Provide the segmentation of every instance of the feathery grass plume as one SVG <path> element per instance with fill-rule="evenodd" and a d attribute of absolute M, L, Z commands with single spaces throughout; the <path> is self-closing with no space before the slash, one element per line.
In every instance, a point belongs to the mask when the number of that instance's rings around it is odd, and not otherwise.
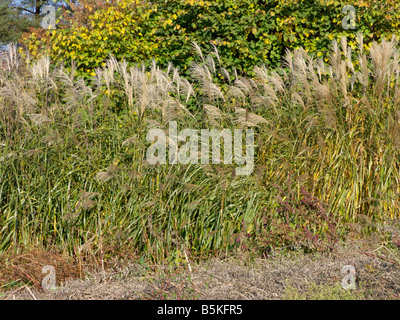
<path fill-rule="evenodd" d="M 221 66 L 221 60 L 217 47 L 216 48 L 215 44 L 212 43 L 212 47 L 213 47 L 212 53 L 214 54 L 217 59 L 218 62 Z"/>
<path fill-rule="evenodd" d="M 151 75 L 153 90 L 152 91 L 154 95 L 152 108 L 155 108 L 161 110 L 162 120 L 164 122 L 175 119 L 176 117 L 180 117 L 182 110 L 185 114 L 192 115 L 183 104 L 180 100 L 180 94 L 186 94 L 186 101 L 188 101 L 193 93 L 193 89 L 188 81 L 180 77 L 177 69 L 175 69 L 170 63 L 167 72 L 162 71 L 153 60 L 153 67 L 151 71 Z M 172 78 L 168 74 L 172 72 Z"/>
<path fill-rule="evenodd" d="M 199 45 L 194 41 L 192 43 L 192 47 L 198 55 L 202 61 L 204 61 L 204 57 L 201 49 Z"/>
<path fill-rule="evenodd" d="M 72 67 L 70 73 L 66 68 L 62 67 L 59 70 L 58 68 L 57 76 L 63 85 L 67 86 L 68 87 L 72 87 L 74 86 L 75 78 L 75 69 L 74 64 L 73 62 Z"/>
<path fill-rule="evenodd" d="M 189 100 L 191 96 L 194 96 L 194 90 L 192 84 L 185 78 L 180 76 L 179 72 L 179 68 L 175 68 L 172 64 L 173 63 L 169 63 L 168 67 L 167 74 L 172 74 L 172 81 L 175 85 L 176 98 L 181 102 L 187 103 L 188 103 Z M 181 95 L 185 96 L 185 100 L 181 101 Z"/>
<path fill-rule="evenodd" d="M 221 74 L 226 81 L 230 84 L 231 82 L 231 77 L 229 71 L 222 67 L 220 69 Z"/>
<path fill-rule="evenodd" d="M 364 50 L 364 38 L 362 32 L 357 32 L 356 35 L 356 41 L 359 51 L 359 55 L 362 55 Z"/>
<path fill-rule="evenodd" d="M 278 73 L 274 72 L 271 76 L 268 74 L 268 70 L 266 66 L 262 65 L 263 66 L 257 66 L 254 68 L 255 76 L 255 80 L 257 81 L 257 85 L 260 86 L 261 95 L 257 97 L 260 101 L 262 103 L 266 102 L 269 105 L 275 105 L 279 100 L 278 95 L 277 97 L 276 91 L 281 92 L 284 90 L 284 84 L 283 80 Z"/>
<path fill-rule="evenodd" d="M 387 78 L 387 92 L 391 92 L 390 91 L 392 84 L 396 88 L 398 87 L 400 78 L 399 76 L 400 72 L 400 52 L 399 50 L 395 50 L 393 57 L 392 64 L 391 62 L 389 75 Z"/>
<path fill-rule="evenodd" d="M 200 187 L 201 186 L 191 183 L 185 183 L 184 182 L 183 187 L 186 192 L 192 193 L 191 192 L 199 189 Z"/>
<path fill-rule="evenodd" d="M 5 133 L 10 139 L 13 132 L 19 129 L 21 123 L 25 124 L 25 128 L 30 129 L 25 118 L 25 113 L 33 113 L 37 111 L 37 98 L 33 90 L 30 90 L 28 81 L 26 80 L 24 75 L 20 75 L 16 73 L 11 78 L 3 77 L 2 73 L 0 76 L 4 80 L 0 89 L 0 118 L 2 118 L 3 123 L 3 127 L 6 131 Z"/>
<path fill-rule="evenodd" d="M 348 88 L 347 90 L 349 83 L 349 78 L 347 75 L 346 62 L 344 61 L 342 61 L 340 67 L 341 76 L 340 85 L 341 87 L 344 100 L 344 107 L 349 107 L 350 105 L 350 98 L 348 94 Z"/>
<path fill-rule="evenodd" d="M 245 103 L 246 96 L 244 92 L 238 87 L 234 85 L 229 85 L 227 90 L 226 94 L 228 98 L 233 98 L 241 100 L 242 104 Z"/>
<path fill-rule="evenodd" d="M 270 73 L 265 65 L 261 65 L 259 66 L 255 66 L 254 69 L 255 75 L 255 79 L 262 83 L 267 83 L 273 86 L 274 90 L 281 93 L 286 89 L 285 80 L 284 78 L 286 77 L 288 81 L 292 81 L 293 79 L 289 77 L 283 67 L 278 69 L 281 73 L 285 76 L 283 78 L 276 70 L 272 70 Z M 283 64 L 283 66 L 289 67 L 289 72 L 292 74 L 294 70 L 293 61 L 291 52 L 287 49 Z"/>
<path fill-rule="evenodd" d="M 53 129 L 54 130 L 51 130 L 45 135 L 40 139 L 41 142 L 46 144 L 47 146 L 51 146 L 58 145 L 62 142 L 62 138 L 59 132 L 58 131 Z"/>
<path fill-rule="evenodd" d="M 4 58 L 5 68 L 6 71 L 11 72 L 17 73 L 23 65 L 23 60 L 18 52 L 17 45 L 16 43 L 13 43 L 8 46 L 8 50 L 5 54 Z"/>
<path fill-rule="evenodd" d="M 136 76 L 136 72 L 134 73 L 133 69 L 128 70 L 127 67 L 128 69 L 127 63 L 125 59 L 123 59 L 119 64 L 119 70 L 122 75 L 123 81 L 123 87 L 127 100 L 129 108 L 133 108 L 134 98 L 134 82 L 136 79 L 135 74 Z"/>
<path fill-rule="evenodd" d="M 216 67 L 215 62 L 212 56 L 212 55 L 208 54 L 210 55 L 207 55 L 207 59 L 206 59 L 205 63 L 210 71 L 211 71 L 211 74 L 215 74 L 216 72 Z"/>
<path fill-rule="evenodd" d="M 191 81 L 181 77 L 177 68 L 170 64 L 165 72 L 154 63 L 148 69 L 141 65 L 129 68 L 127 64 L 113 60 L 96 74 L 97 85 L 84 83 L 71 72 L 56 66 L 44 64 L 43 72 L 20 68 L 12 76 L 0 70 L 0 180 L 8 182 L 2 184 L 0 206 L 2 227 L 0 231 L 0 251 L 21 243 L 45 243 L 50 233 L 55 244 L 74 255 L 83 241 L 89 241 L 92 234 L 98 235 L 99 220 L 97 215 L 86 214 L 84 218 L 73 220 L 73 228 L 66 228 L 59 215 L 65 212 L 76 218 L 81 211 L 68 208 L 70 202 L 89 209 L 97 204 L 95 198 L 81 196 L 82 190 L 102 192 L 100 217 L 105 221 L 104 243 L 115 245 L 114 230 L 122 230 L 127 239 L 143 254 L 156 261 L 164 261 L 165 252 L 172 248 L 168 242 L 153 243 L 144 239 L 149 227 L 145 222 L 150 210 L 158 227 L 170 235 L 174 229 L 197 254 L 207 251 L 222 252 L 232 233 L 237 233 L 243 220 L 262 222 L 257 217 L 261 205 L 266 207 L 267 230 L 277 218 L 275 193 L 265 187 L 276 184 L 297 190 L 304 186 L 314 195 L 330 204 L 334 216 L 344 223 L 357 221 L 357 215 L 364 214 L 377 221 L 396 216 L 400 207 L 398 199 L 400 146 L 398 142 L 400 101 L 398 49 L 390 55 L 390 48 L 375 47 L 375 65 L 366 48 L 352 66 L 352 52 L 342 39 L 340 52 L 327 64 L 301 50 L 286 53 L 288 72 L 267 70 L 264 66 L 255 67 L 255 78 L 235 74 L 226 91 L 220 90 L 227 101 L 223 104 L 221 97 L 215 94 L 213 103 L 202 85 L 206 82 L 212 83 L 218 71 L 229 82 L 231 75 L 222 69 L 213 53 L 201 60 Z M 231 166 L 199 165 L 146 166 L 143 159 L 148 144 L 143 143 L 146 133 L 143 124 L 167 130 L 166 120 L 180 116 L 180 126 L 199 130 L 208 125 L 206 114 L 213 120 L 222 120 L 227 129 L 259 126 L 255 139 L 259 149 L 255 156 L 256 168 L 263 167 L 263 173 L 233 177 Z M 91 112 L 93 106 L 104 106 L 97 98 L 107 86 L 135 111 L 145 107 L 144 121 L 139 123 L 123 112 Z M 105 162 L 118 156 L 129 169 L 118 171 L 117 165 L 99 170 Z M 182 116 L 190 103 L 194 102 L 203 109 L 195 111 L 195 119 Z M 76 112 L 71 115 L 54 116 L 58 109 L 74 108 Z M 106 181 L 116 176 L 119 171 L 122 179 L 114 179 L 112 187 L 93 180 Z M 287 176 L 302 176 L 307 178 L 291 183 L 287 183 Z M 87 251 L 99 249 L 98 241 L 93 241 Z M 58 87 L 48 89 L 47 78 L 52 79 Z M 380 75 L 382 95 L 375 94 Z M 183 142 L 172 136 L 167 138 L 171 144 Z M 18 115 L 30 120 L 23 124 L 17 121 Z M 316 207 L 306 196 L 307 207 Z M 21 212 L 21 191 L 25 200 Z M 295 215 L 290 217 L 295 225 L 298 221 Z M 116 106 L 118 102 L 111 98 L 109 103 Z M 52 125 L 44 125 L 49 118 Z M 195 91 L 196 101 L 191 101 Z M 385 74 L 377 72 L 380 67 Z M 128 147 L 137 141 L 134 148 Z"/>
<path fill-rule="evenodd" d="M 100 181 L 101 182 L 106 182 L 113 178 L 113 174 L 111 172 L 107 171 L 101 171 L 96 174 L 96 180 Z"/>
<path fill-rule="evenodd" d="M 212 81 L 212 75 L 210 71 L 206 65 L 194 62 L 190 67 L 192 77 L 199 82 L 206 81 Z"/>
<path fill-rule="evenodd" d="M 153 91 L 154 93 L 154 87 L 151 85 L 150 80 L 145 73 L 138 69 L 132 69 L 132 89 L 134 89 L 136 110 L 141 119 L 143 117 L 145 112 L 148 107 L 151 107 L 152 103 L 152 98 L 154 98 Z"/>
<path fill-rule="evenodd" d="M 94 71 L 96 72 L 95 81 L 96 84 L 98 89 L 100 89 L 103 82 L 106 86 L 108 94 L 109 95 L 111 91 L 111 86 L 112 84 L 113 86 L 116 81 L 116 74 L 120 71 L 119 64 L 116 58 L 112 55 L 110 55 L 109 60 L 108 58 L 106 62 L 104 68 L 98 68 Z"/>
<path fill-rule="evenodd" d="M 395 106 L 399 106 L 400 102 L 400 88 L 398 87 L 397 87 L 394 94 L 394 104 Z"/>
<path fill-rule="evenodd" d="M 137 136 L 133 136 L 129 138 L 124 141 L 123 140 L 122 146 L 127 146 L 132 144 L 136 144 L 138 141 L 138 140 Z"/>
<path fill-rule="evenodd" d="M 371 44 L 370 50 L 370 54 L 372 65 L 372 74 L 374 78 L 374 86 L 375 94 L 380 96 L 383 94 L 385 81 L 388 77 L 390 79 L 392 75 L 390 66 L 393 62 L 393 58 L 395 53 L 397 42 L 396 38 L 392 37 L 391 41 L 387 41 L 385 38 L 379 45 L 376 41 Z"/>
<path fill-rule="evenodd" d="M 206 112 L 207 115 L 210 122 L 211 123 L 214 125 L 218 125 L 220 123 L 217 121 L 222 121 L 223 119 L 223 114 L 221 110 L 213 105 L 205 104 L 203 107 Z"/>
<path fill-rule="evenodd" d="M 218 101 L 218 98 L 225 102 L 225 98 L 222 92 L 220 87 L 213 82 L 213 75 L 216 72 L 215 63 L 211 55 L 208 55 L 206 61 L 204 58 L 202 63 L 193 63 L 190 67 L 191 75 L 198 83 L 201 89 L 204 104 L 205 103 L 214 103 Z"/>
<path fill-rule="evenodd" d="M 289 69 L 289 88 L 293 88 L 292 87 L 294 84 L 294 71 L 293 55 L 291 51 L 287 48 L 283 57 L 283 62 L 282 60 L 283 67 L 285 67 Z"/>
<path fill-rule="evenodd" d="M 352 48 L 347 45 L 347 38 L 342 36 L 341 41 L 341 46 L 344 58 L 345 59 L 341 61 L 340 66 L 341 81 L 340 81 L 344 98 L 344 106 L 350 107 L 350 98 L 348 94 L 348 88 L 352 88 L 353 87 L 355 70 L 352 62 L 351 49 Z M 350 79 L 348 75 L 347 69 L 348 69 L 352 72 L 352 76 L 351 79 L 352 83 L 350 85 Z"/>
<path fill-rule="evenodd" d="M 113 84 L 115 80 L 115 75 L 119 70 L 119 65 L 117 59 L 112 55 L 111 54 L 109 58 L 106 62 L 106 64 L 105 68 L 107 71 L 108 78 L 110 82 L 110 84 Z"/>
<path fill-rule="evenodd" d="M 356 40 L 358 47 L 359 52 L 358 54 L 357 61 L 360 67 L 361 71 L 355 71 L 355 82 L 356 80 L 360 81 L 363 87 L 363 93 L 365 93 L 369 84 L 369 80 L 368 69 L 366 54 L 364 54 L 364 40 L 363 35 L 361 32 L 357 32 L 356 36 Z"/>
<path fill-rule="evenodd" d="M 312 97 L 311 90 L 308 80 L 308 69 L 306 61 L 308 55 L 302 47 L 298 49 L 294 50 L 293 54 L 294 76 L 295 85 L 297 90 L 303 90 L 306 94 L 308 100 L 307 104 L 312 101 Z"/>
<path fill-rule="evenodd" d="M 24 153 L 23 155 L 27 157 L 29 157 L 37 155 L 42 153 L 43 151 L 39 149 L 32 149 L 34 150 L 29 150 Z"/>
<path fill-rule="evenodd" d="M 61 83 L 61 87 L 65 92 L 66 101 L 62 105 L 64 111 L 72 112 L 76 111 L 79 107 L 88 106 L 92 106 L 94 101 L 97 96 L 93 91 L 91 86 L 86 84 L 83 78 L 75 79 L 75 69 L 73 66 L 69 72 L 63 67 L 57 71 L 57 76 Z"/>
<path fill-rule="evenodd" d="M 246 107 L 246 110 L 251 109 L 255 106 L 259 106 L 264 107 L 266 103 L 267 105 L 271 104 L 269 100 L 265 101 L 265 95 L 260 90 L 255 80 L 249 78 L 243 77 L 239 77 L 234 81 L 234 85 L 238 90 L 239 98 L 241 93 L 243 96 L 242 105 Z M 264 87 L 268 86 L 265 84 L 261 86 Z M 246 100 L 249 99 L 250 103 Z M 232 89 L 231 92 L 232 95 Z"/>
<path fill-rule="evenodd" d="M 180 116 L 181 115 L 187 115 L 194 119 L 195 117 L 180 101 L 176 100 L 174 102 L 175 109 L 178 116 L 179 118 Z"/>
<path fill-rule="evenodd" d="M 341 56 L 339 49 L 339 47 L 337 41 L 334 39 L 331 44 L 331 52 L 330 61 L 332 69 L 334 73 L 333 73 L 337 81 L 341 80 L 340 79 L 340 74 Z"/>
<path fill-rule="evenodd" d="M 257 85 L 253 79 L 245 78 L 247 77 L 242 77 L 240 76 L 235 80 L 234 85 L 240 89 L 246 96 L 251 96 L 252 93 L 258 90 L 258 89 Z"/>
<path fill-rule="evenodd" d="M 95 203 L 93 200 L 93 198 L 99 195 L 100 195 L 100 193 L 94 192 L 83 192 L 78 200 L 75 205 L 75 213 L 70 213 L 63 218 L 67 220 L 68 220 L 76 218 L 81 212 L 83 210 L 89 210 L 94 207 Z"/>
<path fill-rule="evenodd" d="M 109 84 L 107 87 L 107 78 L 106 80 L 103 74 L 104 74 L 105 70 L 101 68 L 96 68 L 95 71 L 95 75 L 93 78 L 94 81 L 93 82 L 95 86 L 98 91 L 100 90 L 103 84 L 103 82 L 106 83 L 107 90 L 109 86 Z M 108 84 L 110 83 L 108 80 Z"/>
<path fill-rule="evenodd" d="M 369 71 L 368 67 L 367 56 L 364 54 L 360 55 L 359 54 L 358 60 L 360 67 L 361 70 L 356 72 L 356 77 L 361 83 L 363 87 L 363 93 L 365 93 L 369 86 Z"/>
<path fill-rule="evenodd" d="M 27 115 L 31 120 L 33 124 L 39 126 L 43 124 L 44 123 L 53 121 L 49 117 L 44 114 L 27 114 Z"/>
<path fill-rule="evenodd" d="M 327 73 L 327 69 L 325 64 L 323 60 L 322 59 L 318 59 L 316 64 L 316 68 L 319 79 L 319 82 L 322 82 L 323 80 L 322 76 L 325 76 Z"/>
<path fill-rule="evenodd" d="M 160 128 L 162 127 L 161 123 L 154 119 L 146 119 L 145 122 L 147 130 L 155 129 Z"/>
<path fill-rule="evenodd" d="M 291 96 L 291 101 L 292 103 L 296 103 L 300 104 L 303 108 L 304 109 L 305 109 L 305 105 L 303 100 L 299 93 L 298 92 L 294 92 Z"/>
<path fill-rule="evenodd" d="M 43 80 L 48 81 L 52 81 L 53 84 L 55 82 L 51 80 L 50 74 L 50 57 L 46 56 L 45 56 L 43 57 L 42 57 L 35 63 L 31 66 L 30 70 L 32 74 L 33 81 L 37 82 Z"/>
<path fill-rule="evenodd" d="M 225 98 L 220 88 L 216 84 L 211 81 L 206 81 L 208 80 L 202 79 L 204 80 L 201 85 L 201 90 L 202 88 L 203 95 L 205 95 L 207 99 L 205 101 L 211 102 L 215 102 L 219 99 L 225 101 Z"/>
<path fill-rule="evenodd" d="M 331 90 L 330 86 L 326 84 L 322 84 L 317 81 L 313 83 L 314 87 L 314 90 L 317 104 L 320 105 L 331 104 L 335 104 L 336 100 L 334 95 Z"/>
<path fill-rule="evenodd" d="M 215 118 L 222 119 L 223 115 L 222 111 L 216 107 L 212 105 L 205 104 L 203 107 L 207 114 L 208 115 L 213 118 Z"/>
<path fill-rule="evenodd" d="M 237 115 L 237 119 L 236 122 L 242 127 L 240 128 L 248 127 L 252 127 L 256 126 L 257 127 L 261 124 L 267 124 L 268 122 L 266 119 L 261 116 L 254 113 L 249 112 L 246 110 L 242 108 L 235 108 L 235 111 Z"/>
<path fill-rule="evenodd" d="M 185 101 L 187 104 L 191 96 L 194 96 L 195 94 L 192 84 L 186 79 L 182 77 L 179 77 L 179 83 L 180 85 L 178 89 L 177 87 L 178 97 L 179 97 L 181 93 L 186 96 Z"/>
<path fill-rule="evenodd" d="M 345 42 L 343 39 L 342 44 L 342 51 L 344 52 L 346 64 L 348 69 L 352 72 L 352 73 L 354 77 L 355 71 L 355 70 L 352 57 L 352 48 L 349 46 L 347 46 L 347 37 Z M 346 46 L 346 50 L 345 48 Z"/>
<path fill-rule="evenodd" d="M 272 74 L 268 77 L 269 83 L 271 83 L 273 86 L 275 91 L 277 91 L 278 93 L 282 93 L 286 90 L 284 81 L 281 76 L 276 72 L 278 71 L 272 71 Z"/>
<path fill-rule="evenodd" d="M 10 152 L 9 152 L 3 156 L 0 157 L 0 162 L 3 162 L 7 160 L 12 160 L 18 157 L 18 154 L 16 152 L 12 151 Z"/>

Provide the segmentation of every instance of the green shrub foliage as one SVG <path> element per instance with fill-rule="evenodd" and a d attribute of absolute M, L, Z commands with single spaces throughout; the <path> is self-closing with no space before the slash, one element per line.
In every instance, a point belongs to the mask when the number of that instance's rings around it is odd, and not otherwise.
<path fill-rule="evenodd" d="M 276 0 L 257 1 L 253 0 L 220 0 L 208 1 L 182 0 L 154 1 L 145 4 L 127 0 L 116 0 L 112 4 L 91 11 L 86 25 L 70 24 L 68 28 L 61 28 L 47 32 L 46 36 L 40 38 L 34 33 L 24 39 L 33 57 L 48 53 L 55 62 L 76 60 L 79 72 L 84 75 L 91 75 L 95 68 L 104 65 L 104 61 L 112 54 L 118 59 L 126 59 L 128 63 L 150 63 L 154 58 L 158 65 L 166 67 L 169 61 L 186 73 L 191 63 L 196 58 L 192 43 L 196 42 L 204 52 L 209 52 L 215 46 L 220 54 L 222 65 L 229 70 L 236 68 L 239 72 L 252 73 L 252 66 L 264 64 L 274 67 L 279 66 L 287 49 L 305 48 L 306 52 L 314 53 L 328 61 L 330 41 L 346 36 L 352 49 L 356 49 L 355 40 L 356 32 L 363 32 L 366 47 L 374 40 L 379 41 L 398 33 L 400 10 L 400 3 L 390 1 Z M 346 20 L 349 12 L 341 12 L 346 5 L 352 5 L 356 11 L 355 29 L 343 29 L 342 20 Z"/>

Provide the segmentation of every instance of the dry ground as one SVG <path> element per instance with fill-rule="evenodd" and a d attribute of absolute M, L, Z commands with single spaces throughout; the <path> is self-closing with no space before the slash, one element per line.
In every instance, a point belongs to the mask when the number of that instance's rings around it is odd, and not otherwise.
<path fill-rule="evenodd" d="M 266 259 L 255 258 L 247 254 L 242 254 L 223 259 L 217 258 L 196 264 L 190 263 L 191 271 L 187 263 L 175 268 L 159 266 L 154 268 L 134 262 L 125 263 L 104 274 L 97 272 L 89 273 L 85 278 L 67 281 L 48 293 L 35 286 L 28 287 L 23 285 L 1 292 L 1 299 L 147 299 L 241 299 L 392 299 L 400 299 L 400 286 L 399 249 L 389 249 L 384 246 L 364 248 L 355 243 L 340 246 L 331 255 L 291 253 L 277 253 Z M 340 273 L 344 265 L 353 265 L 356 270 L 356 290 L 342 289 L 341 282 L 344 275 Z"/>

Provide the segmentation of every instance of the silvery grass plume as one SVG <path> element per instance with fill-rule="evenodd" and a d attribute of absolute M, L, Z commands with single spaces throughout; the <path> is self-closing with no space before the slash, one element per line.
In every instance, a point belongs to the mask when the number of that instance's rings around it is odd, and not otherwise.
<path fill-rule="evenodd" d="M 149 80 L 149 84 L 152 88 L 152 99 L 153 103 L 150 107 L 161 111 L 161 120 L 163 123 L 174 118 L 174 111 L 172 107 L 174 100 L 171 95 L 176 94 L 176 88 L 171 78 L 167 72 L 163 72 L 156 64 L 154 60 L 153 61 L 152 66 L 148 75 Z"/>
<path fill-rule="evenodd" d="M 340 102 L 336 99 L 343 99 L 343 102 L 346 107 L 350 107 L 350 98 L 348 90 L 352 90 L 351 89 L 354 83 L 354 79 L 356 78 L 353 63 L 352 65 L 351 49 L 347 45 L 347 39 L 343 37 L 340 44 L 342 50 L 340 50 L 339 45 L 336 40 L 332 40 L 332 49 L 330 59 L 331 65 L 328 69 L 329 77 L 334 80 L 330 82 L 331 97 L 336 97 L 333 103 L 337 105 Z M 349 77 L 348 69 L 353 72 L 353 76 Z M 353 81 L 350 88 L 350 77 Z"/>
<path fill-rule="evenodd" d="M 92 107 L 93 103 L 97 96 L 93 91 L 92 87 L 86 84 L 83 78 L 75 79 L 76 65 L 73 64 L 70 71 L 62 67 L 58 70 L 57 76 L 61 83 L 60 84 L 64 91 L 65 89 L 66 102 L 62 106 L 65 111 L 71 112 L 75 111 L 78 107 Z"/>
<path fill-rule="evenodd" d="M 188 103 L 189 99 L 193 96 L 194 96 L 194 90 L 192 84 L 185 78 L 180 76 L 179 73 L 179 69 L 174 67 L 171 62 L 168 66 L 167 74 L 172 74 L 172 80 L 175 84 L 176 88 L 176 96 L 180 101 L 182 103 Z M 180 100 L 182 95 L 184 98 L 184 100 Z"/>
<path fill-rule="evenodd" d="M 37 126 L 40 126 L 45 123 L 52 122 L 53 120 L 46 115 L 41 113 L 38 113 L 34 114 L 27 114 L 27 115 L 30 119 L 33 124 Z"/>
<path fill-rule="evenodd" d="M 8 115 L 8 117 L 12 117 L 12 121 L 21 121 L 25 122 L 23 115 L 27 112 L 34 112 L 36 108 L 37 99 L 33 92 L 29 88 L 24 78 L 16 74 L 12 79 L 5 80 L 0 88 L 0 98 L 1 102 L 0 107 L 0 112 L 4 115 Z"/>
<path fill-rule="evenodd" d="M 30 69 L 33 81 L 36 82 L 49 81 L 52 85 L 56 86 L 54 82 L 52 78 L 51 80 L 50 67 L 50 58 L 47 56 L 45 56 L 40 58 L 37 62 L 32 65 Z"/>
<path fill-rule="evenodd" d="M 205 104 L 203 107 L 208 117 L 209 122 L 213 125 L 219 125 L 221 121 L 223 121 L 224 116 L 222 111 L 213 105 Z"/>
<path fill-rule="evenodd" d="M 255 105 L 262 106 L 271 106 L 275 107 L 279 100 L 278 94 L 283 93 L 284 89 L 284 82 L 280 75 L 276 72 L 272 72 L 272 74 L 269 74 L 267 67 L 264 65 L 260 66 L 257 66 L 254 68 L 256 85 L 258 89 L 253 99 Z"/>
<path fill-rule="evenodd" d="M 248 110 L 241 108 L 235 108 L 235 113 L 236 111 L 237 118 L 236 122 L 239 124 L 241 128 L 250 127 L 257 127 L 262 124 L 268 124 L 269 122 L 263 117 L 254 113 L 248 111 Z"/>
<path fill-rule="evenodd" d="M 25 112 L 34 112 L 37 101 L 35 94 L 29 89 L 29 85 L 22 70 L 23 62 L 18 53 L 16 45 L 10 45 L 8 51 L 2 56 L 2 67 L 0 70 L 0 113 L 4 119 L 8 119 L 9 123 L 26 122 L 24 115 Z"/>
<path fill-rule="evenodd" d="M 347 41 L 342 39 L 341 44 L 344 57 L 342 60 L 342 54 L 336 41 L 332 41 L 331 65 L 327 67 L 321 59 L 315 59 L 301 48 L 293 51 L 293 53 L 288 50 L 285 55 L 284 60 L 284 66 L 288 67 L 289 73 L 286 78 L 289 83 L 289 87 L 290 95 L 294 103 L 299 103 L 306 108 L 315 102 L 318 106 L 332 105 L 336 105 L 340 102 L 337 100 L 340 96 L 346 106 L 350 104 L 349 90 L 351 91 L 356 80 L 357 75 L 352 61 L 351 48 L 347 46 Z M 275 76 L 274 87 L 274 92 L 285 92 L 284 80 Z M 263 75 L 258 69 L 257 76 Z"/>
<path fill-rule="evenodd" d="M 202 53 L 201 48 L 194 41 L 192 44 L 201 59 L 201 63 L 193 63 L 190 68 L 191 75 L 196 81 L 199 85 L 203 96 L 204 103 L 215 103 L 220 99 L 225 102 L 225 98 L 222 92 L 220 87 L 213 82 L 213 77 L 216 72 L 216 67 L 215 62 L 211 54 L 205 58 Z M 217 56 L 219 60 L 219 55 L 217 55 Z"/>
<path fill-rule="evenodd" d="M 359 49 L 358 61 L 360 66 L 360 71 L 356 71 L 356 79 L 360 81 L 363 87 L 363 93 L 365 93 L 369 85 L 369 72 L 367 60 L 367 55 L 363 52 L 364 50 L 363 36 L 362 33 L 358 33 L 357 36 L 357 41 Z"/>
<path fill-rule="evenodd" d="M 19 54 L 17 48 L 17 44 L 13 44 L 9 45 L 8 50 L 3 57 L 2 61 L 4 65 L 6 71 L 11 72 L 18 72 L 20 69 L 24 64 L 23 60 Z"/>
<path fill-rule="evenodd" d="M 170 64 L 169 65 L 166 72 L 162 71 L 156 64 L 154 60 L 150 73 L 151 84 L 154 88 L 154 103 L 152 107 L 156 109 L 161 110 L 162 120 L 163 123 L 174 119 L 180 116 L 180 110 L 191 116 L 191 114 L 181 101 L 180 97 L 181 93 L 186 94 L 186 102 L 190 99 L 193 89 L 188 81 L 184 81 L 179 75 L 179 71 Z"/>
<path fill-rule="evenodd" d="M 396 47 L 398 42 L 393 35 L 391 41 L 387 41 L 385 38 L 379 45 L 376 41 L 370 46 L 370 54 L 372 65 L 372 75 L 374 79 L 374 93 L 380 96 L 385 92 L 390 92 L 390 83 L 393 78 L 396 78 L 396 83 L 398 79 L 399 61 L 399 53 Z"/>
<path fill-rule="evenodd" d="M 56 129 L 52 129 L 44 136 L 41 138 L 41 142 L 45 143 L 48 146 L 58 145 L 61 143 L 62 143 L 63 138 L 60 134 Z"/>
<path fill-rule="evenodd" d="M 101 90 L 102 85 L 105 84 L 107 90 L 106 94 L 109 96 L 111 94 L 112 86 L 117 82 L 116 75 L 120 72 L 120 68 L 119 63 L 116 58 L 112 55 L 111 54 L 109 58 L 106 62 L 104 67 L 102 68 L 96 68 L 95 71 L 96 74 L 94 78 L 94 82 L 97 88 L 97 90 Z"/>
<path fill-rule="evenodd" d="M 56 94 L 58 87 L 56 83 L 54 73 L 51 69 L 51 64 L 49 56 L 43 56 L 38 61 L 33 63 L 29 69 L 31 76 L 27 81 L 34 92 L 35 92 L 41 106 L 45 110 L 51 105 L 52 101 L 52 96 Z"/>
<path fill-rule="evenodd" d="M 143 119 L 146 110 L 153 107 L 155 103 L 156 95 L 156 87 L 152 83 L 155 79 L 154 80 L 156 69 L 151 72 L 146 72 L 146 69 L 144 65 L 140 67 L 137 66 L 128 68 L 127 62 L 124 60 L 119 63 L 119 69 L 122 75 L 124 91 L 128 102 L 128 106 L 136 112 L 140 119 Z"/>
<path fill-rule="evenodd" d="M 77 218 L 83 210 L 87 210 L 91 209 L 95 205 L 95 201 L 92 200 L 97 196 L 99 196 L 102 194 L 95 192 L 83 192 L 80 196 L 75 205 L 75 209 L 76 210 L 72 211 L 70 206 L 68 206 L 68 212 L 63 216 L 63 220 L 73 220 Z"/>
<path fill-rule="evenodd" d="M 117 166 L 113 164 L 109 166 L 106 171 L 101 171 L 96 174 L 96 180 L 98 180 L 100 182 L 104 182 L 108 181 L 113 178 L 114 178 L 120 168 Z"/>

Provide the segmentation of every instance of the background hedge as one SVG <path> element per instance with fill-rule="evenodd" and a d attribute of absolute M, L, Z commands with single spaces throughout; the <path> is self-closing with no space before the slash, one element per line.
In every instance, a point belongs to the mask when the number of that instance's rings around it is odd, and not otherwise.
<path fill-rule="evenodd" d="M 50 55 L 54 62 L 64 61 L 68 64 L 72 60 L 76 60 L 80 73 L 89 77 L 95 68 L 101 66 L 111 53 L 118 59 L 124 58 L 131 63 L 150 62 L 153 58 L 161 66 L 166 67 L 169 61 L 186 71 L 195 57 L 192 45 L 193 40 L 206 52 L 212 51 L 212 45 L 217 47 L 224 67 L 231 71 L 234 66 L 239 72 L 252 73 L 251 67 L 262 63 L 274 67 L 279 66 L 286 49 L 304 47 L 307 52 L 315 52 L 318 57 L 323 57 L 327 62 L 330 42 L 347 35 L 351 48 L 356 49 L 354 39 L 357 32 L 363 32 L 366 47 L 374 40 L 381 40 L 399 32 L 400 3 L 396 1 L 376 1 L 290 0 L 220 0 L 206 1 L 184 0 L 152 1 L 152 3 L 140 3 L 136 0 L 115 0 L 93 8 L 93 3 L 87 0 L 81 2 L 81 7 L 89 12 L 85 24 L 79 23 L 73 18 L 64 19 L 57 30 L 49 31 L 44 36 L 34 32 L 25 37 L 24 41 L 31 54 L 35 57 L 45 53 Z M 345 5 L 353 5 L 356 10 L 356 29 L 343 30 L 342 19 L 347 15 L 341 11 Z"/>

